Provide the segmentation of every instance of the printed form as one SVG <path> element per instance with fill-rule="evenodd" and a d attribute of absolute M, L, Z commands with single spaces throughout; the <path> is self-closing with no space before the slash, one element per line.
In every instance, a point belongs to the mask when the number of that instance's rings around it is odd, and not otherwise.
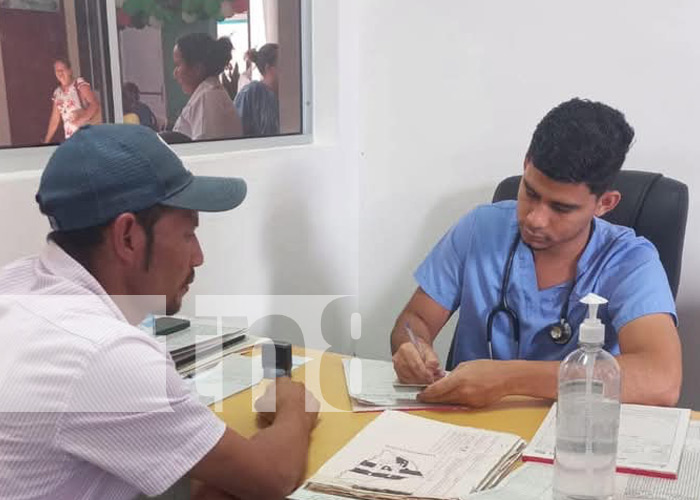
<path fill-rule="evenodd" d="M 672 479 L 676 477 L 690 420 L 690 410 L 684 409 L 624 404 L 621 407 L 618 447 L 617 468 L 618 472 L 647 475 Z M 555 402 L 533 439 L 524 452 L 523 460 L 552 463 L 554 458 L 554 452 L 556 421 L 556 404 Z"/>
<path fill-rule="evenodd" d="M 416 398 L 422 390 L 422 386 L 399 384 L 393 367 L 393 363 L 389 361 L 375 360 L 356 358 L 343 359 L 344 374 L 353 412 L 377 411 L 387 409 L 397 409 L 409 410 L 428 409 L 435 410 L 436 408 L 447 409 L 460 408 L 453 405 L 440 405 L 419 402 Z"/>
<path fill-rule="evenodd" d="M 681 459 L 677 480 L 624 474 L 617 474 L 615 482 L 615 500 L 697 500 L 700 496 L 700 425 L 700 421 L 694 421 L 690 425 Z M 497 488 L 469 496 L 468 499 L 481 500 L 536 500 L 552 498 L 552 486 L 554 467 L 547 465 L 528 463 L 510 474 Z"/>
<path fill-rule="evenodd" d="M 457 499 L 497 484 L 518 459 L 524 446 L 524 441 L 516 435 L 453 425 L 404 413 L 387 411 L 380 415 L 326 463 L 305 487 L 310 491 L 363 498 Z"/>

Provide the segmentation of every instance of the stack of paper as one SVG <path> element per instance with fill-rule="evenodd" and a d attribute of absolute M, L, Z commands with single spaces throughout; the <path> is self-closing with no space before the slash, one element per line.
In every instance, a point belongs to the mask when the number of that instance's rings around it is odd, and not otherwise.
<path fill-rule="evenodd" d="M 171 356 L 177 369 L 183 376 L 192 374 L 195 370 L 218 363 L 225 356 L 235 352 L 239 352 L 247 346 L 261 339 L 246 336 L 246 329 L 225 327 L 218 329 L 216 325 L 202 324 L 193 323 L 190 327 L 178 332 L 156 338 L 165 345 L 167 351 Z"/>
<path fill-rule="evenodd" d="M 677 479 L 668 479 L 648 477 L 637 475 L 617 474 L 615 481 L 615 500 L 696 500 L 700 498 L 700 433 L 700 422 L 692 422 L 686 438 Z M 470 496 L 469 500 L 539 500 L 552 497 L 553 467 L 530 463 L 521 467 L 511 474 L 495 489 Z M 310 497 L 299 497 L 298 500 L 310 500 Z"/>
<path fill-rule="evenodd" d="M 364 499 L 456 499 L 472 493 L 493 487 L 507 474 L 518 459 L 524 447 L 524 441 L 515 435 L 452 425 L 399 412 L 388 411 L 381 414 L 323 466 L 319 471 L 304 487 L 306 491 Z M 302 493 L 298 498 L 314 498 Z"/>
<path fill-rule="evenodd" d="M 245 339 L 245 334 L 240 330 L 232 332 L 225 333 L 220 336 L 216 336 L 178 348 L 172 349 L 168 345 L 168 349 L 178 369 L 182 369 L 196 362 L 197 358 L 205 358 L 215 354 L 221 355 L 222 352 Z"/>
<path fill-rule="evenodd" d="M 684 409 L 624 404 L 621 408 L 618 444 L 617 471 L 627 473 L 674 479 L 677 475 L 690 420 L 690 410 Z M 523 460 L 547 463 L 553 463 L 556 431 L 556 404 L 554 404 L 535 436 L 523 454 Z"/>
<path fill-rule="evenodd" d="M 399 384 L 392 363 L 387 361 L 352 358 L 343 360 L 343 365 L 348 392 L 354 412 L 380 411 L 386 409 L 416 410 L 423 409 L 447 409 L 460 408 L 453 405 L 439 405 L 417 401 L 417 396 L 425 386 L 421 385 Z"/>

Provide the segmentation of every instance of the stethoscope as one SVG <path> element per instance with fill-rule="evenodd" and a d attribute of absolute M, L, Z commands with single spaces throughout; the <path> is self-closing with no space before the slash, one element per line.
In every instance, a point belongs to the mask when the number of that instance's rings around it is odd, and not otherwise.
<path fill-rule="evenodd" d="M 494 359 L 492 347 L 493 324 L 497 315 L 501 313 L 505 314 L 509 322 L 513 335 L 513 339 L 516 345 L 518 355 L 519 357 L 520 337 L 520 332 L 519 319 L 516 312 L 509 306 L 507 298 L 507 290 L 514 258 L 520 241 L 520 233 L 518 232 L 510 249 L 505 268 L 499 296 L 499 302 L 490 312 L 487 317 L 487 328 L 486 332 L 488 348 L 490 359 Z M 560 317 L 559 321 L 548 326 L 544 329 L 549 329 L 549 337 L 555 344 L 562 345 L 567 344 L 572 337 L 572 329 L 567 317 L 571 295 L 576 285 L 576 278 L 574 278 L 573 283 L 560 313 Z"/>

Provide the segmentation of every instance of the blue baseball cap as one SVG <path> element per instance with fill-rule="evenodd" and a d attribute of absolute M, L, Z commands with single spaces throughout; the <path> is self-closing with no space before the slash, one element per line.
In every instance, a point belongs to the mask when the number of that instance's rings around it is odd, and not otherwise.
<path fill-rule="evenodd" d="M 83 127 L 56 149 L 44 170 L 36 198 L 42 213 L 47 215 L 53 230 L 66 231 L 97 226 L 108 222 L 123 213 L 140 211 L 158 204 L 178 208 L 209 212 L 225 211 L 235 208 L 245 199 L 247 189 L 245 180 L 237 178 L 194 176 L 170 147 L 150 128 L 136 125 L 108 124 Z"/>

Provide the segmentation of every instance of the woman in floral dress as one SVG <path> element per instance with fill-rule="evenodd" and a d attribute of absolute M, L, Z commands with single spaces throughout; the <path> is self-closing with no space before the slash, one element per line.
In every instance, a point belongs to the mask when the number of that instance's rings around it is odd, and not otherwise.
<path fill-rule="evenodd" d="M 54 69 L 56 78 L 60 85 L 55 90 L 53 94 L 53 107 L 46 135 L 43 142 L 48 144 L 52 140 L 61 122 L 63 123 L 64 135 L 66 140 L 82 126 L 91 122 L 100 112 L 100 104 L 89 83 L 82 78 L 74 78 L 70 62 L 63 58 L 59 58 L 54 61 Z"/>

